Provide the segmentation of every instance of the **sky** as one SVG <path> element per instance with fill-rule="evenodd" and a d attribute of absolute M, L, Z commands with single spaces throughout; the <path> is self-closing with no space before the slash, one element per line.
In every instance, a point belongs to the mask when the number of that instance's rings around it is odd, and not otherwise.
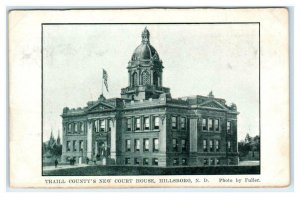
<path fill-rule="evenodd" d="M 44 25 L 43 30 L 43 123 L 44 141 L 48 140 L 52 130 L 56 138 L 58 133 L 62 134 L 62 120 L 61 115 L 64 107 L 74 108 L 86 106 L 87 101 L 96 101 L 101 93 L 102 67 L 108 72 L 108 80 L 109 92 L 104 91 L 105 98 L 120 97 L 121 88 L 128 87 L 128 73 L 126 67 L 135 49 L 141 42 L 141 34 L 145 27 L 150 31 L 150 43 L 157 51 L 165 67 L 163 73 L 163 86 L 169 87 L 173 98 L 196 95 L 208 95 L 211 90 L 216 98 L 224 98 L 228 104 L 235 103 L 239 112 L 238 119 L 238 140 L 243 139 L 248 132 L 252 137 L 259 134 L 259 34 L 258 24 L 170 24 L 112 25 L 97 24 L 99 25 Z"/>

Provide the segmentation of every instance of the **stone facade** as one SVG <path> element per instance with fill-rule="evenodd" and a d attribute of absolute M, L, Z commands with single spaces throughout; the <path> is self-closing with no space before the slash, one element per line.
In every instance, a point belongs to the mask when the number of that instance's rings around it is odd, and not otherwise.
<path fill-rule="evenodd" d="M 63 152 L 62 159 L 65 163 L 71 159 L 75 159 L 76 163 L 86 163 L 88 158 L 90 162 L 105 165 L 115 164 L 120 165 L 155 166 L 198 166 L 221 165 L 238 165 L 237 136 L 237 109 L 235 104 L 227 105 L 224 99 L 217 98 L 211 93 L 207 96 L 194 96 L 172 99 L 169 88 L 163 87 L 163 66 L 158 54 L 154 47 L 150 45 L 150 33 L 146 28 L 142 34 L 142 43 L 136 48 L 131 59 L 128 64 L 128 87 L 121 89 L 121 98 L 115 98 L 107 99 L 102 95 L 95 101 L 88 102 L 84 108 L 70 109 L 66 106 L 63 110 Z"/>

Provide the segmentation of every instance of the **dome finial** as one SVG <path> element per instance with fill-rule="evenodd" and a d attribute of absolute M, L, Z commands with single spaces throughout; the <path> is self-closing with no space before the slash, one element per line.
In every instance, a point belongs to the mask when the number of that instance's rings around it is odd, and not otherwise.
<path fill-rule="evenodd" d="M 142 43 L 144 43 L 145 44 L 150 42 L 150 33 L 147 28 L 147 25 L 142 33 Z"/>

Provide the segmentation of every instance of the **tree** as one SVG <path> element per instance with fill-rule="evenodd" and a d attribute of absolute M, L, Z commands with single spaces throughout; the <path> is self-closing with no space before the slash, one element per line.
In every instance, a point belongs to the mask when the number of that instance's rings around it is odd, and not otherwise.
<path fill-rule="evenodd" d="M 260 139 L 259 135 L 252 137 L 247 133 L 244 140 L 243 140 L 239 142 L 238 143 L 239 156 L 241 157 L 245 157 L 251 152 L 253 159 L 255 156 L 255 152 L 260 152 Z"/>
<path fill-rule="evenodd" d="M 60 138 L 59 134 L 57 139 L 54 138 L 52 131 L 51 130 L 51 134 L 49 140 L 43 143 L 42 147 L 43 151 L 43 154 L 46 156 L 57 158 L 59 158 L 62 154 L 62 147 Z"/>

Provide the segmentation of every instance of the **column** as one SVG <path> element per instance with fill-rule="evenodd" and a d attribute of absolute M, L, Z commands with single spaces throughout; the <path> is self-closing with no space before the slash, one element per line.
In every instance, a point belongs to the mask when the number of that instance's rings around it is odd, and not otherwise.
<path fill-rule="evenodd" d="M 95 147 L 94 148 L 95 150 L 94 151 L 96 157 L 98 153 L 98 143 L 99 142 L 95 141 Z"/>
<path fill-rule="evenodd" d="M 111 158 L 109 163 L 111 164 L 115 164 L 116 162 L 116 120 L 114 117 L 112 120 L 111 132 L 110 145 L 110 158 Z"/>
<path fill-rule="evenodd" d="M 197 127 L 198 123 L 197 124 L 198 118 L 199 117 L 194 116 L 189 119 L 190 121 L 190 136 L 189 134 L 190 140 L 189 139 L 190 145 L 189 143 L 190 147 L 189 149 L 190 153 L 189 165 L 196 165 L 197 163 L 197 143 L 198 137 L 197 135 L 198 131 Z"/>
<path fill-rule="evenodd" d="M 151 70 L 150 71 L 150 85 L 154 85 L 153 72 L 155 71 Z"/>
<path fill-rule="evenodd" d="M 159 159 L 158 165 L 161 166 L 166 166 L 167 164 L 166 154 L 167 148 L 167 120 L 166 115 L 161 115 L 160 117 L 159 130 L 160 128 L 159 135 L 159 152 L 161 156 Z"/>
<path fill-rule="evenodd" d="M 131 87 L 132 87 L 131 78 L 131 74 L 132 73 L 128 72 L 128 86 Z"/>
<path fill-rule="evenodd" d="M 87 156 L 91 161 L 92 159 L 92 135 L 93 121 L 91 120 L 89 121 L 87 121 Z"/>

